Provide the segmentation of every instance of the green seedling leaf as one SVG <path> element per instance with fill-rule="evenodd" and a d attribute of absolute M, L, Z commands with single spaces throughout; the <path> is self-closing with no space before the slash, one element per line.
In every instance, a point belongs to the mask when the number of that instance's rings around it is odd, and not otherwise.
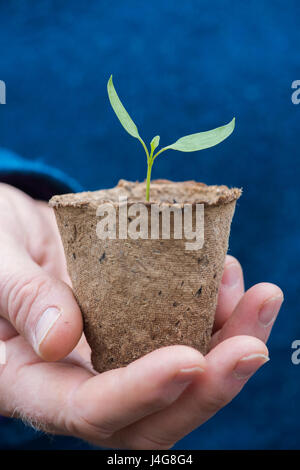
<path fill-rule="evenodd" d="M 154 150 L 158 147 L 160 140 L 160 136 L 158 135 L 156 136 L 152 139 L 150 144 L 151 150 L 151 154 L 153 154 Z"/>
<path fill-rule="evenodd" d="M 164 148 L 164 150 L 171 149 L 183 152 L 192 152 L 204 149 L 209 148 L 218 144 L 224 140 L 233 132 L 235 125 L 235 118 L 233 118 L 231 122 L 226 125 L 217 128 L 209 131 L 197 133 L 186 136 L 179 139 L 174 143 Z"/>
<path fill-rule="evenodd" d="M 146 200 L 149 201 L 150 195 L 150 189 L 151 173 L 153 164 L 158 155 L 167 150 L 171 149 L 183 152 L 192 152 L 208 148 L 218 144 L 224 140 L 233 132 L 235 125 L 235 118 L 228 124 L 209 131 L 192 134 L 179 139 L 174 143 L 161 149 L 154 153 L 160 142 L 160 136 L 155 136 L 150 143 L 150 153 L 142 138 L 140 136 L 137 127 L 125 109 L 118 96 L 113 84 L 112 75 L 111 75 L 108 82 L 107 87 L 108 94 L 111 105 L 120 122 L 126 131 L 132 136 L 138 139 L 141 143 L 145 151 L 147 158 L 146 196 Z"/>
<path fill-rule="evenodd" d="M 140 139 L 139 133 L 137 128 L 135 124 L 124 107 L 118 96 L 113 84 L 113 80 L 111 75 L 108 82 L 107 87 L 108 94 L 111 105 L 120 122 L 126 131 L 132 136 L 136 138 Z"/>

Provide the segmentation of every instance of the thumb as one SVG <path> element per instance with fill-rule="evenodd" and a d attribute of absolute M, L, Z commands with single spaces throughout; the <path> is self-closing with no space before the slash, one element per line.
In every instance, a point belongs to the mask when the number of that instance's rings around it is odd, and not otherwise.
<path fill-rule="evenodd" d="M 55 361 L 64 357 L 72 351 L 81 337 L 83 324 L 80 310 L 70 287 L 63 282 L 52 277 L 33 261 L 25 249 L 15 244 L 11 248 L 6 249 L 5 253 L 1 253 L 0 284 L 0 315 L 7 319 L 21 335 L 25 337 L 39 356 L 48 361 Z"/>

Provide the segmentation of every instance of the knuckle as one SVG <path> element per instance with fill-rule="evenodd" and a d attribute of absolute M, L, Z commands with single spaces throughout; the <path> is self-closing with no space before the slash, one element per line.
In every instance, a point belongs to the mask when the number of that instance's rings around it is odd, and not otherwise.
<path fill-rule="evenodd" d="M 70 419 L 66 419 L 64 423 L 64 427 L 70 435 L 77 436 L 83 438 L 83 437 L 91 439 L 91 440 L 104 441 L 110 438 L 114 433 L 113 431 L 108 428 L 104 425 L 100 424 L 94 424 L 89 422 L 84 416 L 76 414 L 76 416 L 74 416 Z"/>
<path fill-rule="evenodd" d="M 69 434 L 77 436 L 82 438 L 85 437 L 95 441 L 108 440 L 114 433 L 111 425 L 100 422 L 98 423 L 91 422 L 89 418 L 86 416 L 87 412 L 81 398 L 78 394 L 78 388 L 77 390 L 72 391 L 67 399 L 64 414 L 64 424 L 63 426 Z"/>
<path fill-rule="evenodd" d="M 13 325 L 15 325 L 17 329 L 24 327 L 30 319 L 30 314 L 35 305 L 37 304 L 39 299 L 45 297 L 49 292 L 50 287 L 47 280 L 39 275 L 32 275 L 26 279 L 15 276 L 11 284 L 7 294 L 7 299 L 6 301 L 8 316 Z"/>

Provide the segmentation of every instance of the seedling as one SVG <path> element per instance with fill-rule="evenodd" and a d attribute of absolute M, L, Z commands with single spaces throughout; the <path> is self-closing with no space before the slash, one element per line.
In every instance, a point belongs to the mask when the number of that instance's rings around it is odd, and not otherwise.
<path fill-rule="evenodd" d="M 120 180 L 117 186 L 111 189 L 54 196 L 49 203 L 54 209 L 66 256 L 68 269 L 76 298 L 79 302 L 84 319 L 84 333 L 92 351 L 91 357 L 93 368 L 100 373 L 116 368 L 123 367 L 156 349 L 177 344 L 189 346 L 204 354 L 208 351 L 228 243 L 231 222 L 237 201 L 241 194 L 241 189 L 215 185 L 209 186 L 193 181 L 174 182 L 166 180 L 158 181 L 151 188 L 151 199 L 159 204 L 167 200 L 168 215 L 179 199 L 182 205 L 179 218 L 173 222 L 166 220 L 170 229 L 168 236 L 164 237 L 164 218 L 161 210 L 158 218 L 146 217 L 147 235 L 140 223 L 143 211 L 135 219 L 135 236 L 127 231 L 127 210 L 125 206 L 125 225 L 115 222 L 111 216 L 119 212 L 121 197 L 125 197 L 134 213 L 136 209 L 134 203 L 145 190 L 145 183 Z M 118 97 L 111 76 L 107 85 L 110 102 L 119 120 L 127 132 L 141 142 L 147 156 L 146 198 L 149 202 L 151 173 L 154 160 L 165 150 L 171 149 L 186 152 L 191 152 L 214 146 L 232 134 L 235 123 L 234 119 L 227 125 L 207 132 L 197 133 L 183 137 L 171 145 L 158 149 L 160 137 L 156 135 L 147 146 Z M 205 209 L 205 241 L 203 244 L 203 222 L 190 220 L 189 229 L 185 230 L 186 217 L 185 204 L 196 209 L 200 203 Z M 107 224 L 104 230 L 95 229 L 95 217 L 103 215 L 109 208 L 108 217 L 102 218 L 99 224 Z M 71 226 L 81 237 L 69 236 Z M 186 239 L 192 241 L 193 249 L 187 249 Z M 181 236 L 176 237 L 176 229 L 181 229 Z M 116 225 L 123 230 L 115 231 Z M 100 211 L 95 211 L 95 203 Z"/>
<path fill-rule="evenodd" d="M 108 81 L 107 87 L 109 99 L 112 107 L 120 122 L 126 131 L 132 136 L 140 141 L 145 151 L 147 158 L 146 196 L 146 200 L 149 201 L 150 193 L 150 189 L 151 173 L 153 164 L 158 155 L 167 150 L 171 149 L 183 152 L 193 152 L 215 146 L 227 138 L 233 132 L 235 125 L 235 118 L 227 124 L 209 131 L 201 132 L 188 135 L 181 138 L 172 144 L 162 148 L 155 153 L 155 151 L 159 145 L 160 138 L 159 134 L 153 138 L 150 143 L 150 151 L 139 134 L 137 127 L 124 107 L 118 96 L 113 84 L 112 75 L 111 75 Z"/>

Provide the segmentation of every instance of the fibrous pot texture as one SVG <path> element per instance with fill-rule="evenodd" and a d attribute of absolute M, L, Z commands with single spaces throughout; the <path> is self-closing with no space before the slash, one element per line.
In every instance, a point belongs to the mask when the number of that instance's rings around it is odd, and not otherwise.
<path fill-rule="evenodd" d="M 145 202 L 145 183 L 122 181 L 113 189 L 54 196 L 49 203 L 54 209 L 65 252 L 68 270 L 73 286 L 74 293 L 83 314 L 85 335 L 92 351 L 92 363 L 95 369 L 100 372 L 126 365 L 145 354 L 163 346 L 181 344 L 193 347 L 205 354 L 210 341 L 217 301 L 218 291 L 227 251 L 231 223 L 237 200 L 241 194 L 240 189 L 223 186 L 209 186 L 191 181 L 177 183 L 166 180 L 154 180 L 151 184 L 151 202 Z M 203 204 L 204 236 L 203 247 L 196 249 L 186 249 L 186 238 L 174 239 L 174 218 L 172 209 L 176 208 L 184 216 L 185 204 L 191 205 L 193 210 L 193 221 L 195 225 L 195 206 Z M 127 198 L 127 212 L 134 203 L 143 203 L 148 213 L 148 238 L 119 238 L 119 196 Z M 170 239 L 164 239 L 160 231 L 158 239 L 151 239 L 151 209 L 154 204 L 171 211 Z M 98 207 L 107 202 L 114 208 L 116 216 L 116 238 L 100 239 L 97 230 L 99 220 Z M 126 212 L 127 223 L 132 223 L 132 217 Z"/>

